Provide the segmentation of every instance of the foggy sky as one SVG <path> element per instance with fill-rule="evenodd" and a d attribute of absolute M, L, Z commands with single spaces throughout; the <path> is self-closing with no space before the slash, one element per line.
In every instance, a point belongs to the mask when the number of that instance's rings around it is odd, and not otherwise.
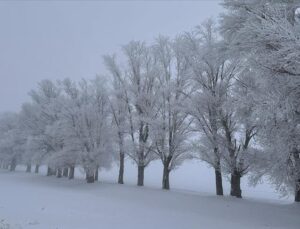
<path fill-rule="evenodd" d="M 210 17 L 216 18 L 222 9 L 218 1 L 202 1 L 91 1 L 87 2 L 79 1 L 57 1 L 53 2 L 47 1 L 33 1 L 29 2 L 15 1 L 0 1 L 0 112 L 7 111 L 19 111 L 23 102 L 29 101 L 28 91 L 36 87 L 37 82 L 46 78 L 54 80 L 68 77 L 73 79 L 92 78 L 97 74 L 103 73 L 102 55 L 116 53 L 120 50 L 120 46 L 132 40 L 140 40 L 151 41 L 160 34 L 172 36 L 184 31 L 188 31 Z"/>

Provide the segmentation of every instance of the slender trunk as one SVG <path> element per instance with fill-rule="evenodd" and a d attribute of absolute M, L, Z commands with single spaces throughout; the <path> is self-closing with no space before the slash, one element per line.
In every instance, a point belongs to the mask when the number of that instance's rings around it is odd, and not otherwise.
<path fill-rule="evenodd" d="M 74 177 L 75 167 L 74 166 L 70 166 L 69 173 L 69 179 L 73 179 Z"/>
<path fill-rule="evenodd" d="M 99 172 L 99 168 L 98 165 L 94 173 L 94 180 L 97 181 L 98 181 Z"/>
<path fill-rule="evenodd" d="M 61 178 L 62 176 L 62 169 L 61 168 L 57 168 L 56 176 L 57 178 Z"/>
<path fill-rule="evenodd" d="M 86 172 L 86 179 L 87 183 L 94 183 L 95 179 L 95 170 L 91 168 L 89 168 L 85 170 Z"/>
<path fill-rule="evenodd" d="M 300 202 L 300 179 L 298 179 L 297 183 L 296 181 L 295 192 L 295 202 Z"/>
<path fill-rule="evenodd" d="M 52 174 L 51 169 L 48 165 L 47 170 L 47 176 L 51 176 Z"/>
<path fill-rule="evenodd" d="M 242 194 L 241 194 L 242 192 L 240 187 L 240 183 L 241 175 L 238 171 L 234 170 L 234 171 L 231 175 L 231 190 L 230 195 L 233 196 L 237 197 L 238 198 L 242 198 Z"/>
<path fill-rule="evenodd" d="M 120 184 L 124 184 L 124 179 L 123 181 L 124 173 L 124 161 L 125 157 L 124 153 L 120 152 L 120 161 L 119 170 L 118 183 Z"/>
<path fill-rule="evenodd" d="M 169 168 L 169 163 L 164 163 L 163 168 L 163 172 L 162 185 L 162 189 L 168 190 L 170 189 L 169 178 L 170 171 Z"/>
<path fill-rule="evenodd" d="M 10 166 L 10 171 L 15 171 L 17 164 L 16 165 L 16 160 L 14 159 L 12 159 Z"/>
<path fill-rule="evenodd" d="M 31 173 L 31 164 L 27 164 L 26 171 L 27 173 Z"/>
<path fill-rule="evenodd" d="M 138 165 L 138 176 L 137 185 L 140 186 L 144 186 L 144 172 L 145 166 L 143 165 Z"/>
<path fill-rule="evenodd" d="M 215 168 L 215 174 L 216 190 L 216 195 L 224 196 L 223 195 L 223 190 L 222 179 L 222 175 L 220 167 L 219 168 Z"/>
<path fill-rule="evenodd" d="M 68 171 L 69 173 L 68 168 L 69 167 L 67 167 L 63 169 L 63 177 L 68 177 Z"/>
<path fill-rule="evenodd" d="M 39 164 L 36 164 L 35 169 L 35 173 L 39 173 Z"/>
<path fill-rule="evenodd" d="M 287 3 L 287 10 L 286 8 L 287 14 L 287 20 L 293 25 L 295 24 L 296 18 L 296 11 L 298 7 L 292 4 L 291 5 L 290 7 Z"/>

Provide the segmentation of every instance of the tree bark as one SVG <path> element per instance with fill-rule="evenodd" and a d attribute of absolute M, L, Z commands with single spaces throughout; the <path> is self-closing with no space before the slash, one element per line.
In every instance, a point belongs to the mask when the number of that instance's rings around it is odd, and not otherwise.
<path fill-rule="evenodd" d="M 299 6 L 291 5 L 290 7 L 287 3 L 287 10 L 286 8 L 287 14 L 287 20 L 294 26 L 296 19 L 296 11 L 298 7 Z"/>
<path fill-rule="evenodd" d="M 74 168 L 74 166 L 70 166 L 69 175 L 69 179 L 74 179 L 75 166 Z"/>
<path fill-rule="evenodd" d="M 221 169 L 219 168 L 215 168 L 215 174 L 216 190 L 216 195 L 223 196 L 223 192 L 222 177 Z"/>
<path fill-rule="evenodd" d="M 62 176 L 62 169 L 61 168 L 57 168 L 56 176 L 57 178 L 61 178 Z"/>
<path fill-rule="evenodd" d="M 234 171 L 231 175 L 231 190 L 230 195 L 233 196 L 237 197 L 238 198 L 242 198 L 242 192 L 240 186 L 241 175 L 238 171 L 234 170 Z"/>
<path fill-rule="evenodd" d="M 137 185 L 140 186 L 144 186 L 144 172 L 145 166 L 143 165 L 138 165 L 138 176 Z"/>
<path fill-rule="evenodd" d="M 86 179 L 87 183 L 94 183 L 95 180 L 94 171 L 86 171 Z"/>
<path fill-rule="evenodd" d="M 68 177 L 68 171 L 69 173 L 68 168 L 69 167 L 67 167 L 63 169 L 63 177 Z"/>
<path fill-rule="evenodd" d="M 50 167 L 48 165 L 47 172 L 47 176 L 51 176 L 56 174 L 55 173 L 56 171 Z"/>
<path fill-rule="evenodd" d="M 296 181 L 295 192 L 295 202 L 300 202 L 300 179 L 298 179 L 297 183 Z"/>
<path fill-rule="evenodd" d="M 10 171 L 15 171 L 17 164 L 16 163 L 16 159 L 12 159 L 10 166 Z"/>
<path fill-rule="evenodd" d="M 35 169 L 35 173 L 39 173 L 39 166 L 40 165 L 36 164 Z"/>
<path fill-rule="evenodd" d="M 168 190 L 170 189 L 169 178 L 170 171 L 169 169 L 169 165 L 168 163 L 164 163 L 163 168 L 164 166 L 163 171 L 162 187 L 162 189 Z"/>
<path fill-rule="evenodd" d="M 98 181 L 99 171 L 99 167 L 97 167 L 94 173 L 94 181 Z"/>
<path fill-rule="evenodd" d="M 120 184 L 124 184 L 124 179 L 123 181 L 124 173 L 124 163 L 125 157 L 124 153 L 120 152 L 120 161 L 119 170 L 118 183 Z"/>
<path fill-rule="evenodd" d="M 51 176 L 52 174 L 51 169 L 48 165 L 47 170 L 47 176 Z"/>
<path fill-rule="evenodd" d="M 31 173 L 31 164 L 27 164 L 26 171 L 27 173 Z"/>

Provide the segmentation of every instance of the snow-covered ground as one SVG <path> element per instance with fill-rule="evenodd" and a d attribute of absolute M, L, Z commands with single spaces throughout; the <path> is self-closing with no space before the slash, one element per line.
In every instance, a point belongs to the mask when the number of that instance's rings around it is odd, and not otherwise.
<path fill-rule="evenodd" d="M 207 193 L 180 191 L 165 191 L 152 187 L 137 187 L 133 185 L 119 185 L 107 182 L 98 182 L 94 184 L 86 184 L 83 179 L 68 180 L 64 178 L 46 177 L 42 175 L 29 174 L 19 171 L 12 173 L 0 169 L 0 223 L 3 219 L 2 225 L 9 222 L 11 228 L 62 229 L 92 229 L 96 228 L 107 229 L 136 229 L 161 229 L 180 229 L 184 228 L 188 229 L 199 228 L 208 229 L 212 228 L 249 229 L 259 228 L 300 229 L 300 205 L 292 203 L 286 200 L 265 200 L 249 198 L 239 199 L 228 197 L 217 197 L 208 191 Z M 109 172 L 102 172 L 102 179 L 109 180 Z M 187 179 L 196 181 L 195 176 L 186 176 Z M 127 183 L 133 183 L 129 176 L 127 176 Z M 175 184 L 179 185 L 180 181 L 173 178 Z M 150 174 L 146 180 L 151 184 Z M 80 176 L 80 171 L 77 171 L 77 176 Z M 110 176 L 114 174 L 113 169 Z"/>
<path fill-rule="evenodd" d="M 172 189 L 204 193 L 211 194 L 215 194 L 215 177 L 214 170 L 208 167 L 206 163 L 195 160 L 188 160 L 177 169 L 171 172 L 170 177 L 170 184 Z M 243 177 L 241 183 L 242 193 L 244 197 L 258 199 L 279 200 L 285 202 L 293 202 L 293 196 L 282 197 L 282 194 L 276 192 L 274 188 L 266 181 L 263 182 L 254 187 L 250 185 L 247 177 Z M 159 188 L 161 187 L 162 173 L 163 170 L 161 162 L 158 160 L 150 163 L 145 171 L 145 187 Z M 124 179 L 125 183 L 134 185 L 136 184 L 137 174 L 137 168 L 127 159 L 125 166 L 125 173 Z M 105 171 L 101 171 L 100 178 L 102 181 L 111 182 L 115 182 L 118 175 L 118 170 L 117 166 L 109 170 Z M 229 194 L 230 188 L 229 177 L 223 177 L 223 184 L 225 196 Z M 85 177 L 79 171 L 74 175 Z"/>

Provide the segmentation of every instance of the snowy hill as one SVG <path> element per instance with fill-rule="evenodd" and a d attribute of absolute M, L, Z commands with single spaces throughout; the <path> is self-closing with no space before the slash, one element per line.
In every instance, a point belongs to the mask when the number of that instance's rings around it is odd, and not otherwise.
<path fill-rule="evenodd" d="M 0 222 L 11 224 L 10 228 L 67 229 L 92 229 L 96 228 L 107 229 L 113 228 L 132 229 L 138 228 L 143 229 L 163 228 L 178 229 L 218 228 L 243 229 L 263 228 L 298 229 L 300 224 L 300 206 L 296 204 L 289 204 L 277 201 L 269 202 L 257 201 L 246 199 L 239 199 L 228 197 L 216 197 L 212 195 L 159 190 L 151 188 L 144 188 L 128 185 L 121 185 L 105 183 L 86 184 L 83 180 L 77 179 L 69 181 L 64 178 L 58 179 L 54 177 L 48 177 L 20 172 L 12 173 L 1 170 L 0 175 L 1 184 L 0 195 Z"/>

